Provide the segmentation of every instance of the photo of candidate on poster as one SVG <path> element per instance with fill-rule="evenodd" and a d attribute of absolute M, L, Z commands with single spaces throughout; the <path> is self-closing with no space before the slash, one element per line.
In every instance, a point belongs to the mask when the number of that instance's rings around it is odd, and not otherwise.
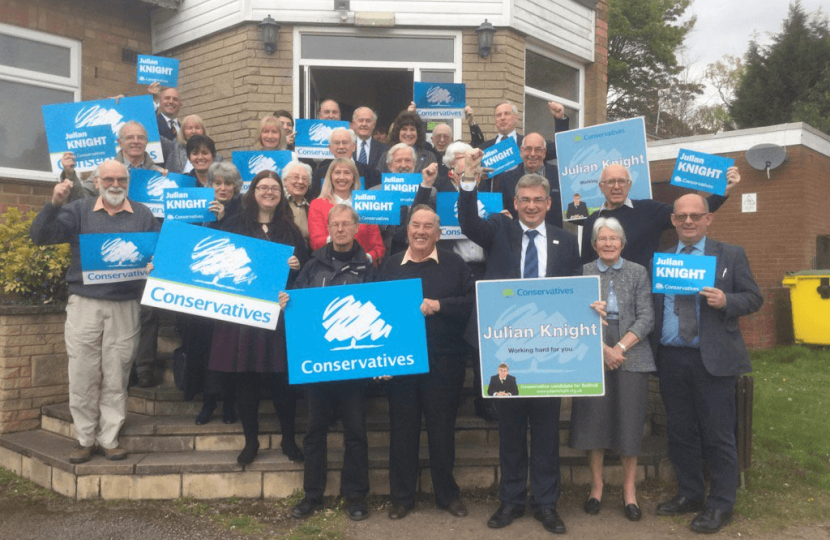
<path fill-rule="evenodd" d="M 561 202 L 564 221 L 575 221 L 586 217 L 600 208 L 605 201 L 605 197 L 600 190 L 599 181 L 603 169 L 608 165 L 617 164 L 625 166 L 631 174 L 632 184 L 629 193 L 629 199 L 648 199 L 652 198 L 644 119 L 640 117 L 562 132 L 555 134 L 557 152 Z"/>
<path fill-rule="evenodd" d="M 600 299 L 600 281 L 598 276 L 482 281 L 476 283 L 477 311 L 483 395 L 494 399 L 604 395 L 604 367 L 601 317 L 590 305 Z"/>

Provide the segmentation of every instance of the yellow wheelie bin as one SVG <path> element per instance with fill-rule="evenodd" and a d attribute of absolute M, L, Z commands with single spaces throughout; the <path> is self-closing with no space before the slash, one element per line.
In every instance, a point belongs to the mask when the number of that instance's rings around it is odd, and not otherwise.
<path fill-rule="evenodd" d="M 795 341 L 798 343 L 820 345 L 830 345 L 830 268 L 821 270 L 806 270 L 786 275 L 782 284 L 790 288 Z"/>

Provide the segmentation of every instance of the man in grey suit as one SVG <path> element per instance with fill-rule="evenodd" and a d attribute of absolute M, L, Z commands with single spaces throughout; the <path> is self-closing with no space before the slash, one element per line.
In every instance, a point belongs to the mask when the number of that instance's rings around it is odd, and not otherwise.
<path fill-rule="evenodd" d="M 676 199 L 671 217 L 680 241 L 670 252 L 717 257 L 715 287 L 704 287 L 698 296 L 654 294 L 656 324 L 651 344 L 656 353 L 661 394 L 667 411 L 669 449 L 680 490 L 674 498 L 657 506 L 657 515 L 676 515 L 692 512 L 699 512 L 691 523 L 691 530 L 701 533 L 716 533 L 731 520 L 736 497 L 738 473 L 735 433 L 736 419 L 736 384 L 738 376 L 751 370 L 748 354 L 738 326 L 738 318 L 759 310 L 764 300 L 753 277 L 743 247 L 723 243 L 705 236 L 713 218 L 706 200 L 699 195 L 689 194 Z M 703 459 L 709 464 L 711 482 L 708 500 L 704 503 Z"/>

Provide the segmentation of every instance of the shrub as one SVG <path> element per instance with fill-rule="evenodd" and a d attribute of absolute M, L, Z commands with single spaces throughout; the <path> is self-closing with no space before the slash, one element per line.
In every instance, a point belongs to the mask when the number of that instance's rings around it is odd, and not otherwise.
<path fill-rule="evenodd" d="M 42 304 L 53 303 L 66 303 L 68 295 L 68 286 L 65 280 L 65 275 L 71 261 L 71 252 L 68 244 L 48 246 L 35 246 L 29 236 L 29 229 L 36 212 L 32 211 L 24 215 L 16 208 L 9 208 L 7 212 L 0 217 L 0 303 Z"/>

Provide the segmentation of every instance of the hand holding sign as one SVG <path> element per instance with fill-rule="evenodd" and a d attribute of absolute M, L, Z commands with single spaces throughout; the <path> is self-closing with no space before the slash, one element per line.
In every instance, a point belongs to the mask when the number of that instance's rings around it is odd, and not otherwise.
<path fill-rule="evenodd" d="M 65 176 L 69 176 L 73 175 L 76 161 L 75 156 L 73 152 L 65 152 L 61 159 L 61 166 L 64 172 L 65 172 Z"/>
<path fill-rule="evenodd" d="M 725 194 L 728 196 L 733 188 L 739 183 L 741 179 L 739 171 L 736 166 L 730 166 L 727 171 L 727 185 L 725 189 Z"/>
<path fill-rule="evenodd" d="M 703 287 L 699 294 L 706 298 L 708 305 L 716 309 L 725 309 L 727 301 L 725 294 L 722 290 L 712 287 Z"/>

